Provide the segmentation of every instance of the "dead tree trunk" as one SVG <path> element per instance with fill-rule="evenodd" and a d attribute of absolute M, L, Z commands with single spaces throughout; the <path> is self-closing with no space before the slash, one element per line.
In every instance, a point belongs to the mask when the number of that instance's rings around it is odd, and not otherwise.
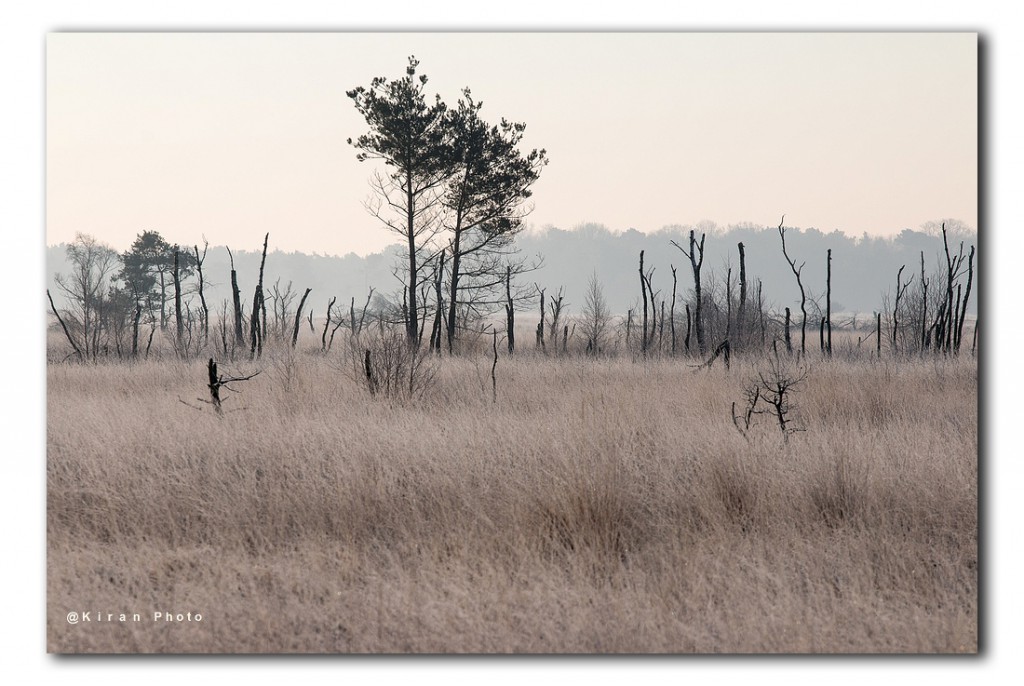
<path fill-rule="evenodd" d="M 695 301 L 694 318 L 694 326 L 700 355 L 703 356 L 706 351 L 702 312 L 702 297 L 700 273 L 704 257 L 704 246 L 706 236 L 703 232 L 699 244 L 695 240 L 695 233 L 692 229 L 689 233 L 689 251 L 685 250 L 678 244 L 671 240 L 673 245 L 689 258 L 693 272 Z"/>
<path fill-rule="evenodd" d="M 806 295 L 804 287 L 802 283 L 801 273 L 805 263 L 802 263 L 799 268 L 795 264 L 795 260 L 791 259 L 788 255 L 785 244 L 785 229 L 783 228 L 784 216 L 778 227 L 779 234 L 782 241 L 782 250 L 785 258 L 796 278 L 801 297 L 801 310 L 802 314 L 801 331 L 801 355 L 806 355 L 806 326 L 807 322 L 806 299 Z"/>
<path fill-rule="evenodd" d="M 138 333 L 142 310 L 142 305 L 137 288 L 133 282 L 132 288 L 136 306 L 133 320 L 132 339 L 132 357 L 136 359 L 138 352 Z"/>
<path fill-rule="evenodd" d="M 644 278 L 650 304 L 650 314 L 651 316 L 649 325 L 648 346 L 649 350 L 654 343 L 659 319 L 656 303 L 656 297 L 652 285 L 651 280 L 654 270 L 652 267 L 647 272 Z"/>
<path fill-rule="evenodd" d="M 792 354 L 791 324 L 791 311 L 789 307 L 785 307 L 784 335 L 787 352 L 788 354 Z"/>
<path fill-rule="evenodd" d="M 306 288 L 296 311 L 293 331 L 292 340 L 292 347 L 295 348 L 297 344 L 297 340 L 301 321 L 302 321 L 301 314 L 307 298 L 312 289 L 310 288 Z"/>
<path fill-rule="evenodd" d="M 762 283 L 761 279 L 757 279 L 757 294 L 758 316 L 760 327 L 762 349 L 766 344 L 766 330 L 765 321 L 762 292 Z"/>
<path fill-rule="evenodd" d="M 639 271 L 642 294 L 643 315 L 642 316 L 641 349 L 641 353 L 646 356 L 648 341 L 648 305 L 646 281 L 644 275 L 644 251 L 641 249 L 639 260 Z"/>
<path fill-rule="evenodd" d="M 746 327 L 746 311 L 747 285 L 745 263 L 745 250 L 743 242 L 738 242 L 739 262 L 739 284 L 740 290 L 737 317 L 736 335 L 737 351 L 742 350 L 745 341 Z"/>
<path fill-rule="evenodd" d="M 954 257 L 950 255 L 946 230 L 943 222 L 942 229 L 943 240 L 947 266 L 947 287 L 945 303 L 945 320 L 943 324 L 942 348 L 947 353 L 952 352 L 954 339 L 953 334 L 957 324 L 957 310 L 958 304 L 954 304 L 953 287 L 959 277 L 964 258 L 963 251 L 963 242 L 961 242 L 958 254 Z"/>
<path fill-rule="evenodd" d="M 366 348 L 364 358 L 364 371 L 367 382 L 368 388 L 372 396 L 376 394 L 377 388 L 377 382 L 374 376 L 370 350 Z"/>
<path fill-rule="evenodd" d="M 962 337 L 964 323 L 973 280 L 973 262 L 975 251 L 974 246 L 971 246 L 970 252 L 968 258 L 968 278 L 956 335 L 955 340 L 955 352 L 959 353 Z"/>
<path fill-rule="evenodd" d="M 72 336 L 66 324 L 55 306 L 50 293 L 47 288 L 47 295 L 53 312 L 57 318 L 71 346 L 80 359 L 83 359 L 82 352 Z"/>
<path fill-rule="evenodd" d="M 174 251 L 172 278 L 173 282 L 175 307 L 176 329 L 176 342 L 178 353 L 182 354 L 181 346 L 183 341 L 184 327 L 184 321 L 182 316 L 181 299 L 180 274 L 179 267 L 179 251 L 176 245 Z"/>
<path fill-rule="evenodd" d="M 269 237 L 269 232 L 265 236 L 257 286 L 254 293 L 253 304 L 250 319 L 250 359 L 261 356 L 265 331 L 266 320 L 263 285 L 265 262 Z M 263 317 L 263 325 L 261 328 L 260 316 L 262 311 Z"/>
<path fill-rule="evenodd" d="M 492 331 L 492 341 L 493 357 L 491 373 L 492 385 L 492 403 L 496 404 L 497 400 L 496 366 L 498 361 L 497 338 L 497 331 L 496 329 Z"/>
<path fill-rule="evenodd" d="M 685 304 L 686 322 L 686 330 L 684 342 L 685 351 L 690 352 L 691 328 L 691 312 L 689 304 Z"/>
<path fill-rule="evenodd" d="M 562 305 L 564 297 L 563 291 L 563 287 L 559 287 L 557 295 L 552 298 L 551 311 L 550 328 L 554 352 L 558 354 L 558 345 L 559 325 L 561 317 Z"/>
<path fill-rule="evenodd" d="M 218 376 L 217 365 L 213 358 L 210 358 L 208 364 L 208 386 L 211 396 L 211 401 L 217 414 L 222 414 L 222 405 L 219 392 L 221 384 Z"/>
<path fill-rule="evenodd" d="M 827 255 L 827 268 L 826 291 L 826 311 L 827 333 L 827 353 L 830 358 L 832 355 L 832 331 L 831 308 L 831 276 L 832 250 L 828 248 Z"/>
<path fill-rule="evenodd" d="M 515 322 L 514 313 L 515 315 L 513 298 L 511 292 L 511 266 L 506 267 L 506 317 L 507 339 L 508 351 L 510 356 L 514 354 L 515 345 L 514 340 L 514 326 Z"/>
<path fill-rule="evenodd" d="M 248 381 L 258 375 L 259 371 L 253 373 L 253 374 L 241 377 L 226 377 L 218 374 L 218 370 L 217 365 L 213 358 L 210 358 L 208 364 L 208 386 L 211 396 L 211 403 L 214 407 L 218 415 L 223 414 L 220 390 L 223 387 L 229 390 L 236 390 L 227 385 L 236 382 Z"/>
<path fill-rule="evenodd" d="M 445 257 L 445 250 L 442 249 L 439 259 L 439 266 L 435 276 L 435 295 L 436 305 L 435 316 L 432 328 L 429 349 L 438 353 L 442 352 L 441 351 L 442 326 L 444 305 L 442 292 Z"/>
<path fill-rule="evenodd" d="M 895 300 L 893 314 L 892 337 L 891 342 L 894 355 L 898 349 L 898 343 L 897 339 L 898 331 L 898 314 L 900 301 L 903 295 L 910 284 L 909 280 L 906 284 L 902 284 L 901 276 L 906 265 L 902 265 L 898 271 L 897 278 Z"/>
<path fill-rule="evenodd" d="M 675 317 L 674 313 L 676 302 L 677 280 L 677 274 L 675 266 L 670 265 L 673 279 L 672 298 L 670 309 L 670 322 L 671 344 L 671 354 L 675 356 L 677 348 L 677 342 L 675 326 Z"/>
<path fill-rule="evenodd" d="M 727 269 L 726 290 L 726 307 L 727 311 L 726 324 L 726 339 L 731 341 L 733 330 L 732 305 L 732 296 L 731 267 Z"/>
<path fill-rule="evenodd" d="M 536 336 L 536 347 L 545 352 L 546 352 L 545 343 L 545 335 L 544 326 L 546 314 L 545 311 L 545 289 L 539 289 L 540 297 L 540 320 L 537 327 Z"/>
<path fill-rule="evenodd" d="M 876 315 L 876 350 L 877 356 L 880 360 L 881 354 L 881 314 L 879 311 Z"/>
<path fill-rule="evenodd" d="M 237 345 L 244 345 L 244 339 L 240 296 L 240 292 L 237 280 L 237 275 L 230 248 L 227 248 L 231 264 L 231 281 L 233 304 L 233 315 L 235 338 Z"/>
<path fill-rule="evenodd" d="M 927 321 L 927 295 L 928 283 L 925 273 L 925 264 L 924 253 L 922 250 L 920 254 L 921 260 L 922 305 L 921 308 L 921 323 L 920 348 L 923 355 L 927 347 L 928 336 L 927 335 L 928 330 Z"/>
<path fill-rule="evenodd" d="M 664 327 L 665 319 L 665 312 L 664 314 L 665 304 L 663 298 L 660 304 L 658 344 L 658 351 L 660 356 L 662 354 L 663 346 Z"/>
<path fill-rule="evenodd" d="M 209 311 L 204 293 L 204 278 L 202 266 L 207 254 L 208 244 L 204 240 L 204 250 L 201 256 L 196 245 L 194 247 L 196 261 L 198 280 L 198 290 L 203 316 L 202 320 L 203 324 L 203 342 L 204 346 L 208 342 L 209 334 Z"/>

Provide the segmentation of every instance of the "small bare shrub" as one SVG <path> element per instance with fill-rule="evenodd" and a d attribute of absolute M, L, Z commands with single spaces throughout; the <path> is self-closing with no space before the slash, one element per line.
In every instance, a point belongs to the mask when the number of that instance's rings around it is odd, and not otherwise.
<path fill-rule="evenodd" d="M 405 401 L 418 399 L 434 384 L 440 364 L 436 356 L 430 355 L 429 351 L 409 344 L 404 330 L 381 323 L 372 336 L 352 337 L 349 347 L 350 367 L 359 383 L 365 386 L 372 396 L 378 396 L 391 400 Z"/>
<path fill-rule="evenodd" d="M 742 415 L 736 415 L 736 402 L 732 403 L 732 420 L 735 427 L 746 437 L 755 415 L 768 415 L 773 416 L 780 431 L 787 441 L 790 434 L 804 429 L 794 424 L 793 415 L 796 407 L 792 402 L 792 395 L 807 378 L 810 371 L 803 362 L 792 363 L 788 358 L 781 358 L 776 351 L 768 354 L 764 362 L 755 369 L 754 375 L 747 383 L 744 390 L 745 404 Z"/>

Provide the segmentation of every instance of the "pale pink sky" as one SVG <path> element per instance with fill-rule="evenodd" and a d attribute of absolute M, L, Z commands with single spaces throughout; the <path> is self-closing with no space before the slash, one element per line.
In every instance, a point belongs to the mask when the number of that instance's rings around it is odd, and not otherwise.
<path fill-rule="evenodd" d="M 91 233 L 123 251 L 142 230 L 158 230 L 170 241 L 189 245 L 202 240 L 256 250 L 268 230 L 273 248 L 334 254 L 375 252 L 395 239 L 364 211 L 373 163 L 359 163 L 346 141 L 367 129 L 344 92 L 379 76 L 401 77 L 409 54 L 419 57 L 430 91 L 453 103 L 465 85 L 484 103 L 484 117 L 527 122 L 525 146 L 547 148 L 551 162 L 536 185 L 530 225 L 569 228 L 586 221 L 645 231 L 698 222 L 775 224 L 783 212 L 792 226 L 889 235 L 934 219 L 955 218 L 977 227 L 977 38 L 975 33 L 863 34 L 496 33 L 296 34 L 62 34 L 47 37 L 47 243 L 69 241 L 77 231 Z"/>

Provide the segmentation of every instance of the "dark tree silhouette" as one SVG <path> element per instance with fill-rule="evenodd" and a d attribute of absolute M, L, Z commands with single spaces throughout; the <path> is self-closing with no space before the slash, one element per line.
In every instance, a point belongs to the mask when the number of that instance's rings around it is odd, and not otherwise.
<path fill-rule="evenodd" d="M 523 261 L 511 259 L 515 252 L 513 241 L 524 227 L 523 220 L 528 211 L 522 205 L 532 194 L 531 187 L 548 161 L 545 150 L 534 150 L 524 155 L 518 150 L 526 125 L 503 120 L 492 127 L 480 117 L 482 102 L 474 101 L 467 87 L 455 110 L 448 111 L 446 123 L 449 134 L 451 169 L 447 176 L 446 192 L 443 197 L 451 256 L 446 331 L 449 352 L 453 352 L 457 328 L 456 322 L 459 305 L 468 301 L 496 302 L 503 275 L 510 265 L 516 275 L 530 268 Z"/>
<path fill-rule="evenodd" d="M 407 268 L 403 277 L 407 300 L 406 335 L 411 346 L 419 342 L 418 301 L 421 263 L 429 258 L 432 240 L 440 229 L 440 198 L 444 184 L 453 171 L 445 120 L 446 106 L 438 97 L 433 104 L 428 103 L 424 90 L 428 77 L 416 73 L 419 61 L 410 56 L 405 76 L 391 82 L 381 76 L 373 79 L 369 88 L 360 87 L 346 92 L 370 128 L 370 132 L 347 141 L 361 152 L 356 155 L 359 161 L 382 160 L 387 168 L 385 173 L 376 173 L 373 180 L 374 198 L 367 203 L 368 210 L 390 230 L 402 236 L 406 246 Z"/>

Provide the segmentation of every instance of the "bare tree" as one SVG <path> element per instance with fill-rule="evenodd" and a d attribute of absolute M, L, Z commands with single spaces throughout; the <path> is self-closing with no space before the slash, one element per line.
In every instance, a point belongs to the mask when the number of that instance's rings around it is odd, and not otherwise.
<path fill-rule="evenodd" d="M 607 333 L 611 324 L 611 313 L 601 285 L 595 272 L 590 277 L 585 295 L 580 318 L 581 331 L 587 340 L 587 353 L 596 355 L 601 353 L 605 346 Z"/>
<path fill-rule="evenodd" d="M 57 285 L 67 298 L 68 304 L 62 324 L 66 332 L 70 331 L 69 340 L 82 356 L 95 360 L 99 351 L 105 320 L 104 309 L 112 278 L 119 264 L 119 256 L 113 249 L 89 235 L 78 233 L 66 249 L 67 257 L 71 265 L 70 275 L 57 274 L 55 278 Z"/>
<path fill-rule="evenodd" d="M 797 267 L 794 260 L 787 253 L 785 241 L 785 229 L 783 228 L 784 214 L 778 227 L 778 231 L 782 242 L 782 250 L 785 258 L 796 278 L 797 283 L 801 296 L 801 310 L 802 314 L 801 331 L 801 355 L 806 355 L 806 335 L 807 313 L 806 303 L 807 299 L 806 293 L 802 281 L 801 274 L 805 263 L 801 263 L 800 267 Z"/>

